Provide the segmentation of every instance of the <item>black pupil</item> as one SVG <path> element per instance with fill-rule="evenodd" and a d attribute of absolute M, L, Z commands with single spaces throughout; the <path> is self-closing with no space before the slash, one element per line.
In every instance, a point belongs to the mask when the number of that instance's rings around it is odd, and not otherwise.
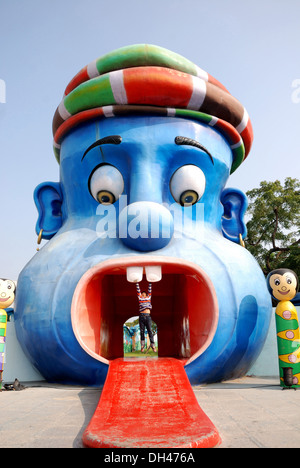
<path fill-rule="evenodd" d="M 107 195 L 102 195 L 101 200 L 103 203 L 106 203 L 110 201 L 110 197 Z"/>
<path fill-rule="evenodd" d="M 191 195 L 189 195 L 184 198 L 185 203 L 191 203 L 193 200 L 193 196 Z"/>

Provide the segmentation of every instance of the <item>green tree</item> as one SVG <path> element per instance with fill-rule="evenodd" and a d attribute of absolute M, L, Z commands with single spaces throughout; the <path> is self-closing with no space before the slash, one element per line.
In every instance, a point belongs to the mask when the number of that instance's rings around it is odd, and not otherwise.
<path fill-rule="evenodd" d="M 282 187 L 280 181 L 270 182 L 262 181 L 259 188 L 251 190 L 246 193 L 249 201 L 249 205 L 247 213 L 249 220 L 247 224 L 248 233 L 245 242 L 247 248 L 257 260 L 266 275 L 275 268 L 283 267 L 292 269 L 300 277 L 300 180 L 287 177 Z"/>

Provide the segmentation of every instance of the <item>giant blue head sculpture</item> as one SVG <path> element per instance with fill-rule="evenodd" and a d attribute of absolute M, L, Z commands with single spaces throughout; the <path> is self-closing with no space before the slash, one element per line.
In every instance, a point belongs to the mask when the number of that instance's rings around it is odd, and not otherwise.
<path fill-rule="evenodd" d="M 145 273 L 144 280 L 160 280 L 153 283 L 153 320 L 157 323 L 159 355 L 176 357 L 183 360 L 191 383 L 211 382 L 243 375 L 255 360 L 263 345 L 269 325 L 271 304 L 264 277 L 256 261 L 240 243 L 247 233 L 243 220 L 248 201 L 241 191 L 225 187 L 230 174 L 237 169 L 249 153 L 252 141 L 252 127 L 246 110 L 217 80 L 185 58 L 157 46 L 137 45 L 120 49 L 100 58 L 81 70 L 68 85 L 53 120 L 54 148 L 60 167 L 60 181 L 42 183 L 36 188 L 34 196 L 39 215 L 36 230 L 47 242 L 25 267 L 19 277 L 16 310 L 17 337 L 33 363 L 48 381 L 94 385 L 103 384 L 110 360 L 123 356 L 123 323 L 137 311 L 135 287 L 131 282 L 137 272 Z"/>

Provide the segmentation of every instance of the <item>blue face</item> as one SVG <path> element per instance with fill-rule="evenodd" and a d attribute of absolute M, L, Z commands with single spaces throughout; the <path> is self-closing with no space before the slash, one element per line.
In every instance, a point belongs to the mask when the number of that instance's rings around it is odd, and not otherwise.
<path fill-rule="evenodd" d="M 173 210 L 183 211 L 182 204 L 185 203 L 190 206 L 198 202 L 205 206 L 204 215 L 207 222 L 215 228 L 220 229 L 223 209 L 220 203 L 220 197 L 229 173 L 232 161 L 231 151 L 223 137 L 209 127 L 187 120 L 180 119 L 131 117 L 129 118 L 114 118 L 87 125 L 81 129 L 75 131 L 64 140 L 61 153 L 61 179 L 68 208 L 65 216 L 75 215 L 83 219 L 90 218 L 101 211 L 99 207 L 99 196 L 105 197 L 101 200 L 106 206 L 112 201 L 115 209 L 118 214 L 120 206 L 143 202 L 149 202 L 167 206 Z M 146 242 L 136 241 L 134 248 L 151 251 L 163 247 L 164 241 L 160 239 L 161 244 L 150 239 Z M 189 139 L 186 144 L 176 143 L 178 137 Z M 109 136 L 118 136 L 113 144 Z M 196 210 L 185 210 L 195 215 Z M 199 146 L 193 146 L 195 142 L 199 142 Z M 92 147 L 95 142 L 100 146 Z"/>
<path fill-rule="evenodd" d="M 261 350 L 268 328 L 271 306 L 264 278 L 256 262 L 246 250 L 238 245 L 239 235 L 245 236 L 243 217 L 246 207 L 246 198 L 240 191 L 224 188 L 230 173 L 232 153 L 227 141 L 210 126 L 182 118 L 129 116 L 89 122 L 73 130 L 62 142 L 60 184 L 44 183 L 36 189 L 35 198 L 39 213 L 37 231 L 43 229 L 45 238 L 51 239 L 23 270 L 18 281 L 17 314 L 18 337 L 35 364 L 48 380 L 97 385 L 103 382 L 110 360 L 123 355 L 123 323 L 138 311 L 133 276 L 142 272 L 142 282 L 146 290 L 146 279 L 153 281 L 153 320 L 157 323 L 159 355 L 176 357 L 185 361 L 187 373 L 192 382 L 207 382 L 235 376 L 246 371 Z M 158 281 L 150 274 L 159 271 Z"/>

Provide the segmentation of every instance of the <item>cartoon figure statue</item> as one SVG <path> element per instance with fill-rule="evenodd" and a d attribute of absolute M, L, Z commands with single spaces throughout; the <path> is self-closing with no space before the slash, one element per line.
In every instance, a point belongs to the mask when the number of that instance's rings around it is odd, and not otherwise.
<path fill-rule="evenodd" d="M 182 360 L 191 383 L 212 382 L 244 375 L 259 355 L 268 331 L 272 308 L 264 276 L 256 261 L 239 242 L 247 236 L 244 215 L 248 203 L 241 190 L 225 187 L 230 176 L 249 155 L 253 137 L 250 119 L 243 105 L 216 79 L 184 57 L 157 46 L 140 44 L 122 48 L 107 54 L 84 67 L 69 83 L 53 119 L 54 149 L 60 169 L 59 182 L 43 182 L 36 188 L 34 196 L 39 215 L 36 227 L 39 238 L 49 240 L 25 266 L 18 280 L 18 295 L 15 310 L 17 337 L 34 365 L 48 381 L 96 386 L 104 383 L 110 361 L 123 356 L 123 324 L 136 308 L 136 297 L 127 279 L 127 270 L 131 268 L 145 271 L 154 266 L 159 272 L 153 300 L 153 321 L 157 324 L 159 357 L 174 357 Z"/>
<path fill-rule="evenodd" d="M 296 309 L 291 300 L 296 296 L 299 285 L 296 273 L 288 269 L 281 269 L 271 271 L 267 277 L 267 284 L 271 295 L 279 302 L 276 308 L 275 314 L 277 334 L 277 340 L 279 360 L 280 384 L 284 388 L 289 387 L 296 388 L 300 386 L 300 345 L 299 322 Z M 290 374 L 292 370 L 291 380 L 287 383 L 286 375 Z"/>
<path fill-rule="evenodd" d="M 6 335 L 7 321 L 7 313 L 5 309 L 9 307 L 13 303 L 15 299 L 15 284 L 13 281 L 5 279 L 0 279 L 0 392 L 2 389 L 2 377 L 4 368 L 5 352 Z"/>

